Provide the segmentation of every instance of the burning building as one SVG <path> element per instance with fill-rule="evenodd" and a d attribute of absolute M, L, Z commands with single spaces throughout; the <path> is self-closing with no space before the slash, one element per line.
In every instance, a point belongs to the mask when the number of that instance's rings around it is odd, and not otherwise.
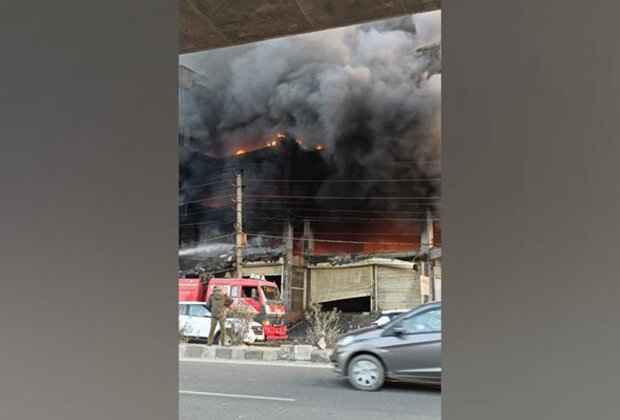
<path fill-rule="evenodd" d="M 211 182 L 193 184 L 181 190 L 180 208 L 181 226 L 180 235 L 181 245 L 190 245 L 230 233 L 235 219 L 235 210 L 231 203 L 233 170 L 243 171 L 244 227 L 252 244 L 259 247 L 282 243 L 283 229 L 287 223 L 293 224 L 294 252 L 312 255 L 385 252 L 420 248 L 422 229 L 429 211 L 433 219 L 438 219 L 437 203 L 440 192 L 438 179 L 340 179 L 333 162 L 320 151 L 304 148 L 293 139 L 282 138 L 277 145 L 222 158 L 196 154 L 189 165 L 181 167 L 182 178 L 207 179 Z M 395 165 L 398 172 L 398 162 L 391 162 Z M 438 220 L 435 226 L 440 233 Z M 311 242 L 312 250 L 307 248 Z"/>
<path fill-rule="evenodd" d="M 375 23 L 225 50 L 207 66 L 209 79 L 194 75 L 185 67 L 180 85 L 180 269 L 199 268 L 215 273 L 224 274 L 234 266 L 236 210 L 232 204 L 234 171 L 243 171 L 243 229 L 248 238 L 244 251 L 244 274 L 263 274 L 280 283 L 288 272 L 290 285 L 299 291 L 290 299 L 304 303 L 313 297 L 311 272 L 312 258 L 373 258 L 400 252 L 409 265 L 421 255 L 423 227 L 432 222 L 435 234 L 431 246 L 440 246 L 440 85 L 439 44 L 421 45 L 413 17 L 386 23 Z"/>

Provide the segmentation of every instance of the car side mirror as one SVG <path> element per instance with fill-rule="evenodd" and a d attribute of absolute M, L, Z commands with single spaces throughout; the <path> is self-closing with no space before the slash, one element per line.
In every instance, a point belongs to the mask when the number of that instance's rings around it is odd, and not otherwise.
<path fill-rule="evenodd" d="M 399 337 L 403 335 L 405 333 L 405 329 L 404 328 L 400 326 L 397 326 L 393 328 L 392 331 L 394 335 L 395 336 Z"/>

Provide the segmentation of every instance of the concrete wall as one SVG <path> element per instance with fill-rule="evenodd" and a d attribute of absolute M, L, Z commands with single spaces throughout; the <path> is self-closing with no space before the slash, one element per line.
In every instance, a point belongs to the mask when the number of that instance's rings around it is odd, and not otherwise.
<path fill-rule="evenodd" d="M 282 272 L 283 266 L 281 263 L 276 263 L 272 264 L 266 264 L 254 265 L 252 264 L 244 265 L 242 269 L 242 275 L 249 276 L 253 274 L 257 276 L 282 276 Z"/>
<path fill-rule="evenodd" d="M 291 286 L 291 310 L 296 311 L 302 311 L 305 309 L 306 283 L 306 275 L 307 269 L 303 266 L 293 266 L 291 276 L 292 283 Z"/>

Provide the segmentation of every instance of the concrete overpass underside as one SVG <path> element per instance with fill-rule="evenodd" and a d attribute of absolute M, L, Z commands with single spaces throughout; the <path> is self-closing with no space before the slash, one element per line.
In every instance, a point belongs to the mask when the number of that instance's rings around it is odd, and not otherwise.
<path fill-rule="evenodd" d="M 180 0 L 180 23 L 179 38 L 181 54 L 231 46 L 285 36 L 317 31 L 406 15 L 425 12 L 439 9 L 441 0 L 218 0 Z"/>

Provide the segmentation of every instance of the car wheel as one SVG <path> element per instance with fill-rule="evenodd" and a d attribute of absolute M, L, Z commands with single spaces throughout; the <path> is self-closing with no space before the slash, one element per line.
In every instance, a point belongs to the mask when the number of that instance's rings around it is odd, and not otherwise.
<path fill-rule="evenodd" d="M 383 384 L 385 380 L 385 371 L 382 364 L 379 359 L 371 355 L 363 354 L 352 359 L 348 366 L 347 373 L 348 379 L 352 386 L 359 390 L 368 391 L 374 391 L 380 388 Z"/>
<path fill-rule="evenodd" d="M 218 332 L 214 338 L 215 343 L 219 345 L 230 346 L 232 346 L 233 342 L 230 332 L 227 331 L 226 340 L 225 344 L 221 342 L 221 334 Z"/>

